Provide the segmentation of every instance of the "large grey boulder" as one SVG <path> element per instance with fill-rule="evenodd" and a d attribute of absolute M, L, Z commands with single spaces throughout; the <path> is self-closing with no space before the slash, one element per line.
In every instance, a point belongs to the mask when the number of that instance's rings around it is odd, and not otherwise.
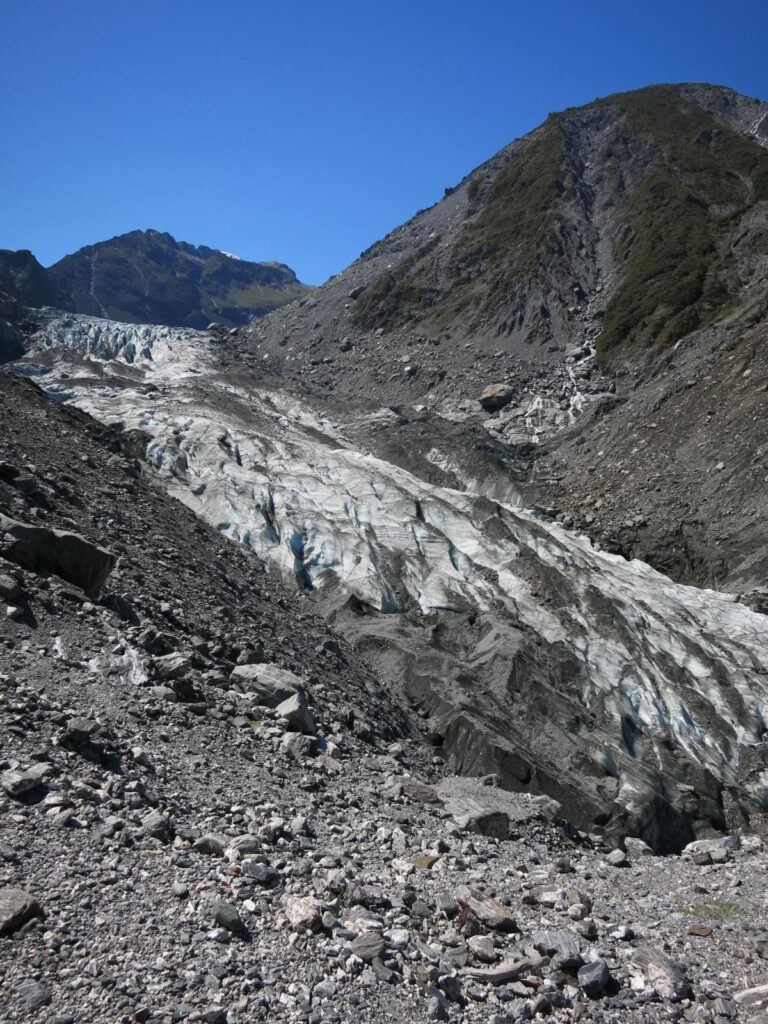
<path fill-rule="evenodd" d="M 22 567 L 37 572 L 48 572 L 58 576 L 82 590 L 90 597 L 96 597 L 116 563 L 116 557 L 108 551 L 86 540 L 78 534 L 20 522 L 0 514 L 0 555 Z"/>
<path fill-rule="evenodd" d="M 40 904 L 27 892 L 18 888 L 9 887 L 0 889 L 0 935 L 10 934 L 20 928 L 28 921 L 33 918 L 43 918 L 44 914 Z"/>
<path fill-rule="evenodd" d="M 291 732 L 301 733 L 308 736 L 314 736 L 317 730 L 313 717 L 309 709 L 303 693 L 296 693 L 279 704 L 276 710 L 279 716 L 285 720 L 287 728 Z"/>
<path fill-rule="evenodd" d="M 292 672 L 279 668 L 272 664 L 247 664 L 236 666 L 230 675 L 230 682 L 237 688 L 251 696 L 256 705 L 275 708 L 296 694 L 304 692 L 303 680 Z"/>

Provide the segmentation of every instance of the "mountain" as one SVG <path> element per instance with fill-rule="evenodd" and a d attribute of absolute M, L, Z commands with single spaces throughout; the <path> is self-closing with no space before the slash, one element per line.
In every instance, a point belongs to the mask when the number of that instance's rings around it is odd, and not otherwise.
<path fill-rule="evenodd" d="M 560 113 L 485 163 L 323 286 L 237 331 L 132 323 L 1 300 L 7 369 L 0 378 L 0 643 L 8 658 L 0 677 L 9 713 L 1 721 L 0 807 L 8 824 L 0 844 L 0 954 L 15 1014 L 50 1005 L 51 1019 L 76 1015 L 86 999 L 93 1020 L 195 1019 L 228 1024 L 251 1019 L 520 1021 L 534 1019 L 737 1020 L 767 1006 L 762 925 L 768 829 L 768 546 L 763 525 L 768 493 L 765 134 L 768 105 L 714 85 L 656 86 Z"/>
<path fill-rule="evenodd" d="M 44 270 L 29 252 L 0 251 L 0 287 L 28 306 L 54 305 L 71 311 L 135 323 L 155 323 L 203 328 L 211 321 L 240 326 L 308 292 L 288 267 L 278 263 L 253 263 L 210 248 L 176 241 L 171 235 L 152 230 L 131 232 L 84 248 Z"/>
<path fill-rule="evenodd" d="M 514 491 L 618 553 L 645 560 L 683 582 L 755 594 L 765 586 L 768 558 L 759 523 L 768 498 L 762 451 L 766 442 L 760 385 L 765 367 L 768 303 L 768 104 L 713 85 L 652 86 L 551 115 L 545 123 L 480 166 L 436 204 L 391 233 L 299 306 L 290 305 L 253 326 L 251 344 L 266 367 L 319 396 L 366 403 L 374 387 L 378 402 L 402 409 L 423 406 L 422 443 L 413 425 L 391 426 L 366 439 L 371 448 L 452 486 L 481 487 L 501 496 Z M 445 438 L 445 420 L 462 420 L 485 437 L 478 465 L 476 436 L 462 445 Z M 488 386 L 499 388 L 500 406 L 478 401 Z"/>
<path fill-rule="evenodd" d="M 36 307 L 57 304 L 59 297 L 58 291 L 45 269 L 29 250 L 0 250 L 0 290 L 20 302 L 23 306 Z"/>

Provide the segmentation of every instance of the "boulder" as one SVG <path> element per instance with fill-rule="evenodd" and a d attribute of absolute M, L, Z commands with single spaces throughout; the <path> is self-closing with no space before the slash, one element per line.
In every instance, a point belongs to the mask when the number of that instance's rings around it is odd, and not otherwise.
<path fill-rule="evenodd" d="M 41 762 L 24 771 L 9 769 L 0 778 L 0 784 L 5 792 L 14 799 L 19 799 L 41 786 L 51 773 L 51 766 Z"/>
<path fill-rule="evenodd" d="M 276 710 L 278 715 L 285 720 L 288 730 L 310 736 L 314 736 L 317 732 L 313 717 L 307 705 L 306 699 L 302 693 L 295 693 L 277 706 Z"/>
<path fill-rule="evenodd" d="M 282 898 L 287 919 L 293 927 L 302 927 L 316 932 L 321 926 L 322 922 L 321 905 L 315 898 L 287 895 Z"/>
<path fill-rule="evenodd" d="M 95 597 L 116 564 L 116 557 L 108 551 L 86 540 L 78 534 L 20 522 L 0 514 L 0 555 L 24 568 L 37 572 L 52 573 L 79 588 L 90 597 Z"/>
<path fill-rule="evenodd" d="M 504 384 L 495 384 L 487 387 L 480 396 L 479 401 L 483 409 L 487 411 L 497 411 L 508 405 L 514 397 L 514 390 L 511 386 Z"/>
<path fill-rule="evenodd" d="M 41 919 L 45 916 L 39 903 L 27 892 L 18 888 L 6 887 L 0 889 L 0 935 L 7 935 L 17 930 L 34 917 Z"/>
<path fill-rule="evenodd" d="M 464 830 L 490 837 L 507 838 L 509 834 L 509 815 L 499 807 L 489 802 L 483 802 L 467 797 L 449 797 L 444 803 L 446 811 L 452 815 L 456 823 Z"/>
<path fill-rule="evenodd" d="M 300 677 L 289 671 L 281 669 L 272 664 L 247 664 L 235 666 L 230 676 L 230 682 L 243 692 L 249 694 L 256 705 L 275 708 L 296 693 L 303 693 L 304 688 L 303 681 Z"/>

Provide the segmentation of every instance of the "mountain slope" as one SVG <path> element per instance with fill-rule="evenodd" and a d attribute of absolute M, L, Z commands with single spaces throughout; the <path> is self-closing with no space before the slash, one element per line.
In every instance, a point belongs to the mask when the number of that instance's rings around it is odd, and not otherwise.
<path fill-rule="evenodd" d="M 740 515 L 739 508 L 760 510 L 768 503 L 768 478 L 760 470 L 768 426 L 759 411 L 765 381 L 762 351 L 768 323 L 768 203 L 766 196 L 768 104 L 713 85 L 654 86 L 562 112 L 473 171 L 440 202 L 395 230 L 300 305 L 292 304 L 257 323 L 237 346 L 237 359 L 257 358 L 261 367 L 323 401 L 391 405 L 398 414 L 364 439 L 369 449 L 445 483 L 537 504 L 618 551 L 644 559 L 683 582 L 752 594 L 765 587 L 768 552 L 758 515 Z M 478 401 L 490 385 L 503 397 L 496 408 Z M 727 463 L 729 501 L 719 497 L 721 462 Z"/>
<path fill-rule="evenodd" d="M 768 207 L 768 152 L 751 130 L 768 123 L 768 108 L 754 101 L 749 134 L 745 134 L 740 114 L 745 101 L 725 89 L 661 86 L 613 97 L 553 116 L 507 156 L 496 174 L 481 169 L 468 177 L 466 223 L 440 247 L 435 239 L 380 278 L 356 301 L 355 318 L 362 327 L 390 327 L 418 320 L 427 331 L 463 320 L 467 330 L 485 332 L 490 321 L 498 337 L 518 337 L 538 345 L 558 338 L 558 323 L 567 322 L 568 307 L 580 305 L 600 282 L 603 325 L 597 344 L 603 352 L 634 341 L 669 344 L 704 322 L 714 321 L 745 286 L 757 286 L 766 279 L 760 255 Z M 532 320 L 530 308 L 534 294 L 542 299 Z"/>

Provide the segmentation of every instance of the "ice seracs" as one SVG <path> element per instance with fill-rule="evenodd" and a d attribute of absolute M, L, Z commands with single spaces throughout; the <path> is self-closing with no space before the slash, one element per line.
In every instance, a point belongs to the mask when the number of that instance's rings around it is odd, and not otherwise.
<path fill-rule="evenodd" d="M 348 594 L 377 612 L 447 620 L 473 612 L 494 629 L 498 650 L 527 651 L 531 636 L 557 657 L 554 667 L 536 666 L 544 682 L 567 694 L 573 709 L 558 725 L 577 759 L 612 781 L 608 791 L 617 805 L 641 816 L 656 788 L 664 801 L 685 802 L 686 775 L 674 776 L 673 760 L 678 756 L 708 773 L 721 786 L 748 794 L 758 805 L 768 809 L 768 777 L 764 748 L 768 715 L 768 636 L 764 619 L 724 594 L 677 585 L 643 563 L 598 551 L 586 540 L 509 502 L 434 486 L 399 467 L 355 449 L 344 428 L 285 392 L 224 374 L 202 336 L 163 328 L 134 328 L 70 316 L 49 324 L 40 332 L 26 365 L 38 363 L 42 387 L 103 421 L 148 435 L 147 460 L 171 492 L 233 540 L 248 545 L 301 587 L 321 595 Z M 465 675 L 490 656 L 481 641 L 463 653 Z"/>

